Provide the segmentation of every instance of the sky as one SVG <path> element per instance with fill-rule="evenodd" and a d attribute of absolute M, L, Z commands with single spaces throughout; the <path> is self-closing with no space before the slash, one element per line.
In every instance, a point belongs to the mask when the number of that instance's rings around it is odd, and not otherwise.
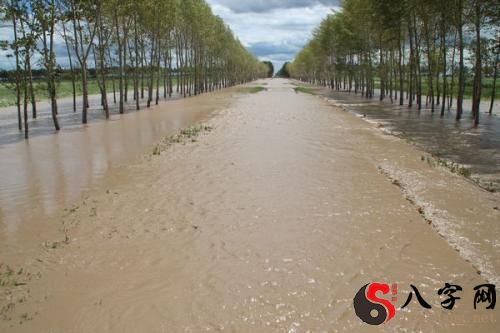
<path fill-rule="evenodd" d="M 247 49 L 261 60 L 272 61 L 276 72 L 280 69 L 284 62 L 291 61 L 312 36 L 313 31 L 327 15 L 339 6 L 339 0 L 207 0 L 215 15 L 219 16 L 225 21 Z"/>
<path fill-rule="evenodd" d="M 212 8 L 214 14 L 219 16 L 225 21 L 247 49 L 261 60 L 272 61 L 277 72 L 285 61 L 291 61 L 312 36 L 312 32 L 333 9 L 338 9 L 339 0 L 206 0 Z M 65 68 L 69 67 L 65 45 L 61 36 L 56 34 L 55 52 L 58 64 Z M 8 52 L 0 50 L 0 69 L 11 69 L 15 67 L 15 60 L 6 56 Z M 13 40 L 12 27 L 8 24 L 1 24 L 0 29 L 0 40 Z"/>

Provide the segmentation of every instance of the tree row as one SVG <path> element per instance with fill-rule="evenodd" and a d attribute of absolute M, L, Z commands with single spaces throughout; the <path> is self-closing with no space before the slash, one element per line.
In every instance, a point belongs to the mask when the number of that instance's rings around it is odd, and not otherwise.
<path fill-rule="evenodd" d="M 114 100 L 120 113 L 124 113 L 127 105 L 132 104 L 139 111 L 143 99 L 148 107 L 153 103 L 158 104 L 161 97 L 168 98 L 175 92 L 185 97 L 208 92 L 248 81 L 266 75 L 266 67 L 247 51 L 221 19 L 213 14 L 207 3 L 203 0 L 2 0 L 1 5 L 2 19 L 12 27 L 13 39 L 2 43 L 4 48 L 10 50 L 15 66 L 11 80 L 15 92 L 19 127 L 28 138 L 28 116 L 37 117 L 37 104 L 33 79 L 33 69 L 38 68 L 43 74 L 47 96 L 50 101 L 52 118 L 55 128 L 59 131 L 57 92 L 59 76 L 62 66 L 70 70 L 73 94 L 73 110 L 77 112 L 77 83 L 82 86 L 82 123 L 87 123 L 89 103 L 89 72 L 95 73 L 100 92 L 102 109 L 107 119 L 110 115 L 109 80 L 116 87 Z M 64 46 L 64 55 L 56 54 Z"/>
<path fill-rule="evenodd" d="M 456 120 L 462 119 L 466 80 L 472 80 L 472 117 L 475 125 L 479 124 L 480 104 L 485 76 L 492 82 L 490 114 L 495 100 L 500 44 L 500 3 L 496 0 L 388 0 L 384 1 L 370 0 L 343 0 L 340 10 L 329 15 L 316 30 L 313 37 L 287 68 L 292 77 L 340 90 L 358 93 L 370 98 L 378 91 L 380 100 L 388 99 L 420 108 L 427 106 L 434 112 L 437 108 L 443 117 L 446 110 L 450 110 L 456 99 Z"/>

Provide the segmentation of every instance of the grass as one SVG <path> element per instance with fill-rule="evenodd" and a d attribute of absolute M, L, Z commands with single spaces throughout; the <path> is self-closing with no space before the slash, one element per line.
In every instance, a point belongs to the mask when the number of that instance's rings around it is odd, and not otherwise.
<path fill-rule="evenodd" d="M 15 285 L 16 282 L 13 270 L 8 266 L 6 266 L 0 273 L 0 287 L 6 286 L 10 286 Z"/>
<path fill-rule="evenodd" d="M 8 84 L 0 83 L 0 107 L 4 107 L 16 105 L 14 84 Z M 62 79 L 57 83 L 56 92 L 58 98 L 71 97 L 73 93 L 72 87 L 72 83 L 70 79 Z M 34 80 L 35 99 L 38 101 L 48 100 L 46 84 L 43 80 Z M 88 84 L 88 91 L 89 95 L 100 94 L 100 90 L 96 79 L 89 79 Z M 76 96 L 83 96 L 81 80 L 76 80 Z M 111 79 L 106 80 L 106 88 L 108 93 L 113 93 L 113 83 Z M 133 83 L 131 78 L 129 78 L 128 86 L 129 94 L 133 94 Z M 115 88 L 118 97 L 118 80 L 115 79 Z M 176 85 L 176 80 L 174 79 L 172 84 Z"/>
<path fill-rule="evenodd" d="M 440 167 L 448 169 L 451 172 L 461 176 L 473 182 L 480 187 L 485 190 L 491 192 L 497 192 L 497 188 L 496 188 L 494 183 L 482 180 L 482 179 L 477 177 L 473 177 L 472 171 L 467 167 L 449 160 L 441 158 L 438 156 L 426 156 L 421 155 L 421 161 L 426 162 L 433 167 Z"/>
<path fill-rule="evenodd" d="M 421 159 L 423 161 L 427 161 L 428 164 L 434 167 L 440 166 L 445 168 L 451 171 L 451 172 L 459 175 L 469 179 L 471 178 L 472 174 L 470 169 L 462 165 L 449 160 L 438 157 L 434 157 L 427 156 L 429 157 L 422 156 Z"/>
<path fill-rule="evenodd" d="M 493 78 L 483 78 L 482 83 L 482 95 L 481 97 L 483 101 L 487 101 L 491 100 L 491 95 L 493 84 Z M 473 78 L 467 78 L 465 84 L 464 99 L 472 99 L 473 85 Z M 425 95 L 429 92 L 429 83 L 427 77 L 422 77 L 422 94 Z M 455 99 L 458 94 L 458 79 L 456 76 L 453 91 L 453 96 Z M 380 79 L 375 77 L 375 88 L 378 89 L 380 88 Z M 447 77 L 447 89 L 450 90 L 451 81 L 451 77 Z M 398 78 L 394 85 L 394 89 L 399 91 L 399 80 Z M 435 79 L 433 80 L 434 92 L 437 95 L 437 88 Z M 442 94 L 442 89 L 443 79 L 440 77 L 439 82 L 440 88 Z M 496 94 L 495 100 L 500 99 L 499 94 Z M 405 88 L 407 88 L 407 83 L 405 83 Z M 498 81 L 496 85 L 500 84 Z"/>
<path fill-rule="evenodd" d="M 4 264 L 0 264 L 0 287 L 5 287 L 20 286 L 25 284 L 26 283 L 18 282 L 17 277 L 21 275 L 23 272 L 22 268 L 19 272 L 15 273 L 8 265 Z"/>
<path fill-rule="evenodd" d="M 178 134 L 166 137 L 159 143 L 155 146 L 151 154 L 157 156 L 159 155 L 172 145 L 180 143 L 185 144 L 188 142 L 196 142 L 196 139 L 200 134 L 212 131 L 214 127 L 203 125 L 193 126 L 181 130 Z"/>
<path fill-rule="evenodd" d="M 245 93 L 252 94 L 259 93 L 259 92 L 267 90 L 267 88 L 260 86 L 256 86 L 252 87 L 244 87 L 239 89 L 238 91 L 241 93 Z"/>
<path fill-rule="evenodd" d="M 316 92 L 314 88 L 302 86 L 296 86 L 298 87 L 294 87 L 294 91 L 297 93 L 301 92 L 302 93 L 313 95 L 316 95 Z"/>
<path fill-rule="evenodd" d="M 0 84 L 0 107 L 3 107 L 15 105 L 15 89 L 11 86 L 7 86 L 4 84 Z M 68 97 L 72 96 L 72 82 L 69 80 L 65 80 L 58 82 L 56 90 L 58 98 Z M 34 82 L 35 98 L 38 101 L 47 100 L 48 98 L 45 82 L 37 81 Z M 100 92 L 97 80 L 91 79 L 88 83 L 88 87 L 89 95 L 99 94 Z M 76 81 L 76 90 L 77 96 L 82 96 L 82 87 L 81 82 Z M 106 84 L 108 92 L 112 92 L 112 81 L 108 81 Z M 115 82 L 116 90 L 119 83 Z M 129 87 L 130 89 L 130 82 Z"/>

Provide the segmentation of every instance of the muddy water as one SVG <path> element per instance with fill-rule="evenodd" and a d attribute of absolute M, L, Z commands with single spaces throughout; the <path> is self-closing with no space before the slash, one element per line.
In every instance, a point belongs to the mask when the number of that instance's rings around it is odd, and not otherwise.
<path fill-rule="evenodd" d="M 383 124 L 388 132 L 401 138 L 409 140 L 432 154 L 464 165 L 470 168 L 474 177 L 478 179 L 484 187 L 500 191 L 500 118 L 498 112 L 499 106 L 497 102 L 496 106 L 497 114 L 490 115 L 485 113 L 481 114 L 479 127 L 474 129 L 471 119 L 470 107 L 465 103 L 466 109 L 463 119 L 457 123 L 455 119 L 455 111 L 445 113 L 444 117 L 440 117 L 440 106 L 436 106 L 436 110 L 433 114 L 429 108 L 425 108 L 419 111 L 414 107 L 413 109 L 395 104 L 379 102 L 377 98 L 370 100 L 354 94 L 328 91 L 324 94 L 337 103 L 360 115 L 364 115 L 371 120 Z M 490 104 L 483 103 L 482 110 L 488 109 Z"/>
<path fill-rule="evenodd" d="M 9 251 L 21 246 L 18 239 L 34 228 L 45 228 L 40 221 L 60 210 L 66 205 L 80 198 L 83 192 L 93 189 L 106 187 L 108 178 L 112 176 L 109 171 L 136 160 L 148 152 L 161 137 L 170 135 L 181 128 L 189 126 L 210 116 L 213 111 L 222 109 L 235 91 L 229 90 L 211 95 L 182 100 L 175 100 L 147 109 L 137 112 L 131 110 L 125 115 L 114 114 L 109 121 L 102 120 L 102 111 L 90 109 L 91 124 L 85 127 L 79 124 L 81 115 L 71 112 L 71 100 L 65 99 L 59 103 L 61 111 L 59 115 L 63 129 L 60 133 L 54 133 L 47 104 L 39 103 L 39 119 L 31 123 L 31 137 L 29 141 L 17 140 L 22 136 L 17 131 L 15 114 L 9 109 L 3 110 L 1 114 L 4 127 L 0 139 L 0 249 L 6 246 Z M 93 98 L 94 106 L 98 98 Z"/>
<path fill-rule="evenodd" d="M 244 332 L 471 332 L 495 332 L 500 318 L 498 311 L 473 310 L 472 288 L 478 284 L 497 279 L 499 250 L 483 238 L 498 240 L 498 198 L 441 169 L 435 169 L 420 161 L 421 152 L 399 140 L 383 135 L 369 124 L 315 97 L 295 93 L 287 80 L 271 80 L 265 93 L 235 97 L 229 107 L 207 123 L 215 129 L 199 137 L 197 141 L 172 146 L 158 157 L 130 165 L 109 191 L 98 190 L 78 202 L 57 221 L 68 229 L 68 244 L 58 243 L 64 236 L 48 240 L 55 244 L 22 261 L 0 256 L 17 271 L 24 268 L 18 279 L 27 285 L 1 289 L 5 296 L 1 305 L 11 302 L 0 321 L 0 330 L 11 332 L 188 332 L 215 331 Z M 416 285 L 432 309 L 423 309 L 414 298 L 408 309 L 397 311 L 395 318 L 379 328 L 367 326 L 356 317 L 352 305 L 353 296 L 365 284 L 374 281 L 398 283 L 397 306 L 402 306 L 411 290 L 410 284 Z M 440 230 L 459 232 L 452 224 L 464 217 L 480 233 L 466 232 L 463 236 L 485 247 L 468 248 L 474 256 L 469 256 L 441 235 Z M 447 282 L 459 284 L 465 289 L 454 311 L 442 310 L 437 292 Z M 462 194 L 458 200 L 438 191 L 425 193 L 430 184 Z M 449 213 L 451 225 L 443 226 L 434 210 Z M 486 265 L 488 276 L 478 274 L 478 264 Z M 476 256 L 486 251 L 487 257 Z M 463 212 L 456 207 L 473 210 Z"/>
<path fill-rule="evenodd" d="M 17 142 L 24 141 L 24 133 L 19 131 L 18 127 L 17 110 L 15 106 L 6 107 L 0 108 L 0 146 Z M 76 105 L 77 112 L 73 112 L 73 101 L 71 97 L 59 98 L 57 102 L 58 108 L 58 120 L 62 129 L 67 130 L 77 130 L 82 128 L 82 98 L 77 96 Z M 53 135 L 55 132 L 51 112 L 51 108 L 48 101 L 41 101 L 37 103 L 37 119 L 31 119 L 32 112 L 30 105 L 28 114 L 30 119 L 28 120 L 29 130 L 29 135 L 31 138 L 45 135 Z M 101 105 L 101 95 L 89 95 L 88 123 L 105 121 L 105 115 Z M 109 93 L 108 99 L 110 114 L 119 114 L 118 101 L 114 102 L 113 94 Z M 136 112 L 136 106 L 135 101 L 129 98 L 124 104 L 124 109 L 126 113 Z M 172 96 L 165 98 L 160 98 L 160 102 L 176 100 L 182 96 L 174 92 Z M 146 99 L 140 99 L 140 107 L 144 110 L 147 106 Z M 157 90 L 153 90 L 154 97 Z M 164 91 L 160 91 L 162 97 Z"/>

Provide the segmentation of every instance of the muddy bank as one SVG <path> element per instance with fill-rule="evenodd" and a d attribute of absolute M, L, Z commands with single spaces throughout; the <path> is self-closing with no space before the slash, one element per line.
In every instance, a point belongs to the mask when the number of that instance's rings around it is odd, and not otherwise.
<path fill-rule="evenodd" d="M 349 332 L 381 331 L 470 332 L 494 332 L 500 319 L 498 311 L 486 312 L 492 318 L 478 323 L 474 318 L 472 287 L 487 281 L 499 282 L 499 198 L 442 168 L 436 168 L 421 160 L 423 152 L 396 138 L 388 136 L 362 120 L 313 96 L 295 93 L 287 80 L 269 80 L 266 91 L 236 98 L 214 118 L 202 124 L 211 129 L 166 146 L 150 157 L 126 167 L 126 174 L 117 173 L 112 186 L 95 190 L 54 218 L 58 226 L 51 237 L 38 245 L 38 251 L 22 258 L 0 254 L 0 261 L 10 267 L 15 278 L 2 288 L 0 331 L 17 332 L 47 331 L 80 332 L 110 331 L 187 332 L 211 331 L 270 332 L 344 331 Z M 408 309 L 397 312 L 396 317 L 378 330 L 363 323 L 354 314 L 352 298 L 363 285 L 373 281 L 399 284 L 396 305 L 401 306 L 410 292 L 410 284 L 416 285 L 433 309 L 424 309 L 414 300 Z M 461 300 L 453 311 L 443 310 L 436 292 L 447 282 L 463 285 L 464 289 Z"/>

